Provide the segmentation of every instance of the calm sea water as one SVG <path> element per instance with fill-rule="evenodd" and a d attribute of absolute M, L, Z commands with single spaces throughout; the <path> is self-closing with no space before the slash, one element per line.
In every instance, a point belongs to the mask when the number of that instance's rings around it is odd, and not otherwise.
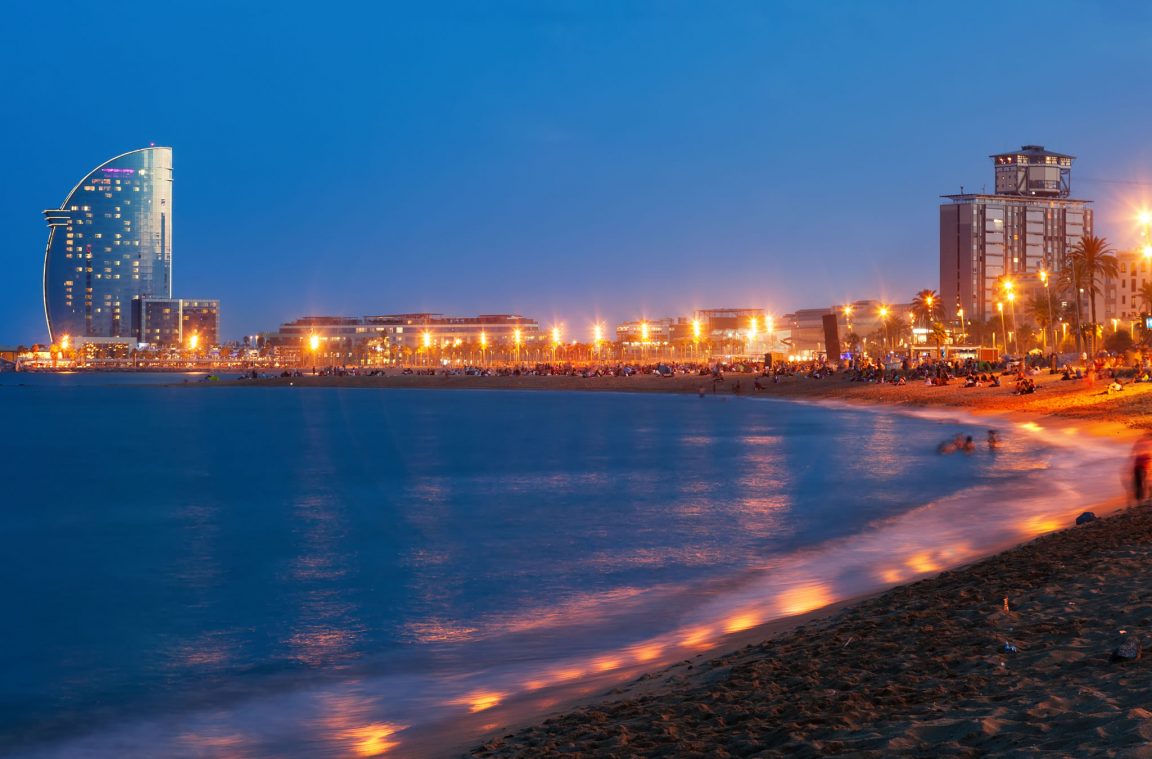
<path fill-rule="evenodd" d="M 1063 433 L 1002 428 L 1003 450 L 939 457 L 934 446 L 954 433 L 985 434 L 958 421 L 746 399 L 650 395 L 156 386 L 157 376 L 41 376 L 1 374 L 0 511 L 0 754 L 16 756 L 419 756 L 443 750 L 446 728 L 466 736 L 555 704 L 559 698 L 681 658 L 755 624 L 927 574 L 1065 524 L 1088 503 L 1120 491 L 1116 451 Z"/>

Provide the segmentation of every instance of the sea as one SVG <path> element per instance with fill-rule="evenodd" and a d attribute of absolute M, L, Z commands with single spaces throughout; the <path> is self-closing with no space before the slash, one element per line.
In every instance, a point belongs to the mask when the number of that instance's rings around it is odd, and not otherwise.
<path fill-rule="evenodd" d="M 672 663 L 699 657 L 763 624 L 928 576 L 1070 524 L 1085 507 L 1123 495 L 1124 448 L 1071 429 L 996 422 L 1001 447 L 985 446 L 989 423 L 945 410 L 915 414 L 749 397 L 571 392 L 206 386 L 200 375 L 0 373 L 0 757 L 228 757 L 457 756 L 482 739 Z M 957 435 L 974 437 L 974 452 L 941 455 L 936 446 Z"/>

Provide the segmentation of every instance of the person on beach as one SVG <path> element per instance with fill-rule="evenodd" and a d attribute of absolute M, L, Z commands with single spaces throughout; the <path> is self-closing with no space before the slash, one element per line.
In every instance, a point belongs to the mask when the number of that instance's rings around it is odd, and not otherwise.
<path fill-rule="evenodd" d="M 1143 504 L 1147 497 L 1147 478 L 1149 465 L 1152 461 L 1152 433 L 1146 433 L 1135 443 L 1132 454 L 1132 480 L 1134 500 L 1137 505 Z"/>
<path fill-rule="evenodd" d="M 987 434 L 987 445 L 989 450 L 992 451 L 999 447 L 1000 442 L 996 430 L 990 429 Z"/>

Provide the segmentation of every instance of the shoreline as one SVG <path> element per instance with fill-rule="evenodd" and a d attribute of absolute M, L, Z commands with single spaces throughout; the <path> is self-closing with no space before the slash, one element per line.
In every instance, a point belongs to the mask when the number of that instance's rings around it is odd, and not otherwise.
<path fill-rule="evenodd" d="M 875 756 L 947 747 L 943 753 L 1018 751 L 1033 735 L 1015 722 L 1009 731 L 993 693 L 984 693 L 955 714 L 938 708 L 940 683 L 903 690 L 891 715 L 865 699 L 851 699 L 857 711 L 826 703 L 819 709 L 806 707 L 803 693 L 784 687 L 767 700 L 755 698 L 767 682 L 756 677 L 757 688 L 733 698 L 732 674 L 768 669 L 787 681 L 791 662 L 831 656 L 835 651 L 809 637 L 811 632 L 845 641 L 837 672 L 826 673 L 833 685 L 848 670 L 861 677 L 851 632 L 861 623 L 884 643 L 885 651 L 896 652 L 894 634 L 912 635 L 914 649 L 945 654 L 922 638 L 923 633 L 974 634 L 970 620 L 955 622 L 976 585 L 984 585 L 991 567 L 1019 575 L 1039 546 L 1054 541 L 1065 554 L 1090 562 L 1094 551 L 1076 550 L 1082 533 L 1113 544 L 1116 520 L 1147 522 L 1152 545 L 1152 515 L 1141 521 L 1144 509 L 1125 510 L 1121 497 L 1075 507 L 1108 516 L 1082 528 L 1061 528 L 1009 548 L 979 556 L 931 577 L 848 599 L 800 615 L 775 619 L 732 635 L 690 660 L 595 689 L 561 696 L 545 709 L 526 705 L 486 726 L 487 741 L 478 747 L 474 729 L 448 730 L 427 746 L 439 752 L 487 757 L 672 753 L 679 755 L 741 756 L 754 746 L 770 755 L 850 753 Z M 1030 396 L 1013 396 L 1010 387 L 986 388 L 869 385 L 836 378 L 817 380 L 790 378 L 761 392 L 734 393 L 735 381 L 751 387 L 752 375 L 730 376 L 713 391 L 710 376 L 603 378 L 544 376 L 486 378 L 402 375 L 391 377 L 304 377 L 212 383 L 220 385 L 363 388 L 647 392 L 696 395 L 703 384 L 705 399 L 753 397 L 932 417 L 953 412 L 993 425 L 1049 430 L 1063 446 L 1083 434 L 1121 446 L 1152 425 L 1152 385 L 1128 385 L 1122 394 L 1107 395 L 1104 383 L 1066 382 L 1050 375 L 1036 378 L 1040 392 Z M 991 597 L 982 600 L 985 612 L 1001 621 L 976 630 L 993 637 L 1020 636 L 1002 620 L 1020 620 L 1015 607 L 1004 613 Z M 1069 575 L 1063 562 L 1044 577 L 1048 584 L 1071 585 L 1079 610 L 1088 608 L 1090 589 Z M 910 630 L 871 619 L 882 609 L 883 615 L 929 616 L 937 623 Z M 1008 667 L 1007 653 L 982 645 L 976 659 L 995 670 Z M 926 733 L 908 719 L 930 714 L 938 724 Z M 799 679 L 804 692 L 827 684 L 823 678 Z M 1084 750 L 1071 736 L 1059 739 L 1060 750 Z M 746 724 L 759 719 L 756 730 L 732 731 L 730 722 Z M 732 705 L 748 698 L 765 711 Z M 1083 573 L 1101 578 L 1108 573 L 1094 565 Z M 969 655 L 955 666 L 980 669 Z M 886 673 L 899 681 L 908 664 Z M 957 587 L 964 588 L 958 598 L 940 598 Z M 992 592 L 1002 598 L 1022 593 L 1018 590 Z M 729 750 L 733 740 L 746 740 L 741 750 Z M 1148 737 L 1152 740 L 1152 712 L 1148 712 Z M 903 708 L 905 722 L 891 724 Z M 790 723 L 779 719 L 799 709 Z M 995 727 L 981 727 L 982 721 L 995 720 Z M 980 675 L 977 684 L 995 681 Z M 1053 713 L 1076 713 L 1055 707 Z"/>

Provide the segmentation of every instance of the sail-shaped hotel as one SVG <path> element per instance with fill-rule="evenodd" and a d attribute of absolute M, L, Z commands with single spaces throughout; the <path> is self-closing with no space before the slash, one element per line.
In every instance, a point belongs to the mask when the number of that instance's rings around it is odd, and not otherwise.
<path fill-rule="evenodd" d="M 59 208 L 43 211 L 50 230 L 44 265 L 44 307 L 51 339 L 57 343 L 65 334 L 79 342 L 145 338 L 148 313 L 154 306 L 157 314 L 181 310 L 182 301 L 172 300 L 172 244 L 173 176 L 171 147 L 150 147 L 124 153 L 97 166 L 73 188 Z M 180 344 L 184 326 L 178 322 L 165 332 L 162 342 Z M 206 340 L 216 341 L 215 324 Z"/>

